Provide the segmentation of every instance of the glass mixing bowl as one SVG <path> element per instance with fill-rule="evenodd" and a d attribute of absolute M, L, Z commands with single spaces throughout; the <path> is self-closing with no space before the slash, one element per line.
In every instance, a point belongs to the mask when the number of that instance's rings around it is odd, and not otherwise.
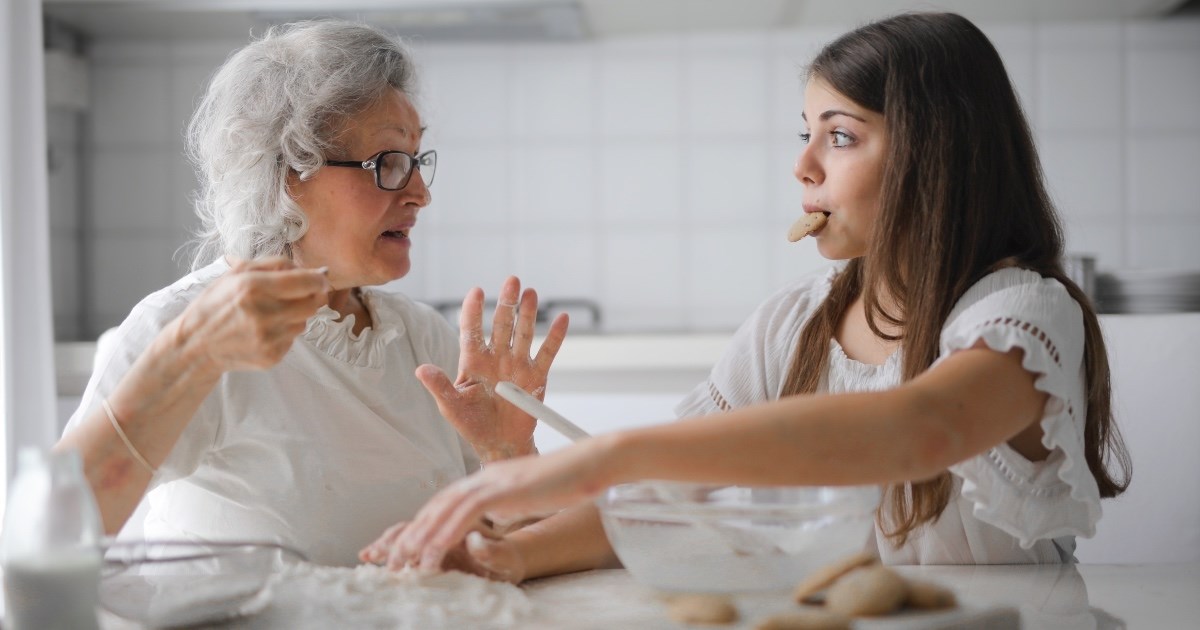
<path fill-rule="evenodd" d="M 286 546 L 270 542 L 117 541 L 107 544 L 99 591 L 101 605 L 110 612 L 151 627 L 183 627 L 214 622 L 255 613 L 269 603 L 271 578 L 287 563 L 304 560 L 303 554 Z"/>
<path fill-rule="evenodd" d="M 638 582 L 661 590 L 696 592 L 737 592 L 791 589 L 813 570 L 862 549 L 873 532 L 874 514 L 881 494 L 876 486 L 829 487 L 767 487 L 723 486 L 654 481 L 617 485 L 597 499 L 604 528 L 619 559 Z"/>

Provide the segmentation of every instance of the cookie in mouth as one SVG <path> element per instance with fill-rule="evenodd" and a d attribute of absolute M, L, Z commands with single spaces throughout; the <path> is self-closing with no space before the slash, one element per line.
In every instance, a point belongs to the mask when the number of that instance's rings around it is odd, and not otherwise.
<path fill-rule="evenodd" d="M 828 219 L 828 213 L 820 212 L 809 212 L 793 223 L 788 232 L 788 238 L 789 242 L 795 242 L 808 235 L 821 229 L 826 223 Z"/>

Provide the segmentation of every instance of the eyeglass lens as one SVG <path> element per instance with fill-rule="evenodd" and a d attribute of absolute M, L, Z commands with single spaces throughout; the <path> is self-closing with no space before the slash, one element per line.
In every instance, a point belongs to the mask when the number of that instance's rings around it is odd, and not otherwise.
<path fill-rule="evenodd" d="M 379 183 L 382 188 L 390 190 L 400 190 L 407 185 L 413 165 L 417 164 L 419 173 L 426 187 L 431 186 L 433 181 L 436 169 L 436 154 L 431 152 L 413 158 L 403 153 L 397 152 L 393 153 L 386 153 L 380 157 L 379 172 Z"/>

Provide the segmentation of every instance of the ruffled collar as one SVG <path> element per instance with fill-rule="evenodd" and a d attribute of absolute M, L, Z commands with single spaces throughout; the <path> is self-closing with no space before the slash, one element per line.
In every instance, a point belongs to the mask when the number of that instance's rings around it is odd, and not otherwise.
<path fill-rule="evenodd" d="M 355 317 L 352 313 L 339 321 L 340 313 L 327 306 L 322 306 L 315 315 L 308 320 L 306 329 L 302 335 L 303 339 L 319 350 L 338 360 L 361 367 L 380 368 L 384 363 L 386 346 L 405 332 L 403 320 L 391 309 L 378 309 L 381 295 L 368 289 L 360 289 L 360 297 L 372 319 L 372 326 L 361 331 L 358 335 L 354 334 Z"/>
<path fill-rule="evenodd" d="M 866 363 L 852 358 L 846 354 L 844 349 L 836 339 L 831 339 L 830 348 L 830 361 L 864 375 L 876 375 L 882 373 L 896 371 L 901 359 L 902 349 L 898 349 L 888 356 L 883 363 L 879 364 Z"/>

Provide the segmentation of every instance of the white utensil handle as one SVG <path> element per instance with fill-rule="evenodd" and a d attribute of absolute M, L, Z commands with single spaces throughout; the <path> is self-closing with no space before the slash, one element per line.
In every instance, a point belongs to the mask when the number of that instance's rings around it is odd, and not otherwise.
<path fill-rule="evenodd" d="M 578 441 L 590 437 L 588 433 L 531 395 L 521 388 L 510 382 L 501 382 L 496 385 L 496 392 L 502 397 L 527 413 L 542 421 L 572 441 Z"/>

